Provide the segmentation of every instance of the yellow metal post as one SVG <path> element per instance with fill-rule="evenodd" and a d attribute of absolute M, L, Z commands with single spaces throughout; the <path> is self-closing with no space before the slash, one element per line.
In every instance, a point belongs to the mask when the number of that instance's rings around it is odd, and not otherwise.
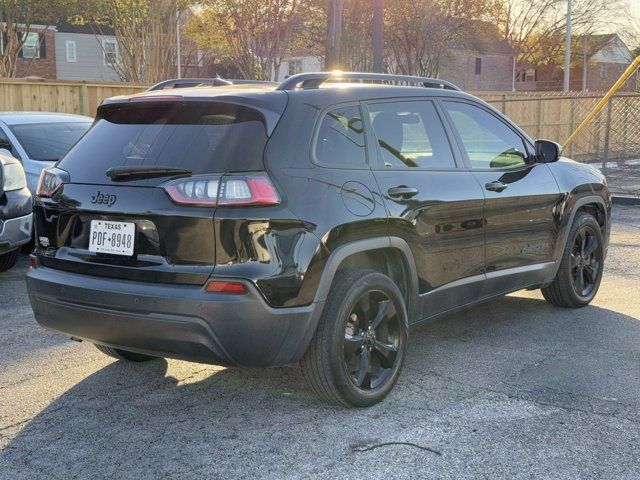
<path fill-rule="evenodd" d="M 563 150 L 573 142 L 581 130 L 593 119 L 631 75 L 640 67 L 640 56 L 638 56 L 600 101 L 596 105 L 575 130 L 565 142 L 563 145 Z"/>

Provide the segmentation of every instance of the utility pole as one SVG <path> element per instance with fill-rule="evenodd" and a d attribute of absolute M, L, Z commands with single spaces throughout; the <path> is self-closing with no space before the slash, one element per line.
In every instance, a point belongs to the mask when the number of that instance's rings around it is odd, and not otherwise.
<path fill-rule="evenodd" d="M 383 46 L 384 42 L 383 37 L 383 31 L 384 27 L 383 22 L 383 0 L 373 0 L 373 27 L 372 31 L 373 49 L 373 59 L 372 68 L 374 72 L 383 73 Z"/>
<path fill-rule="evenodd" d="M 182 78 L 181 71 L 181 49 L 180 16 L 180 12 L 179 7 L 176 11 L 176 45 L 177 67 L 177 77 L 178 79 Z"/>
<path fill-rule="evenodd" d="M 583 70 L 582 87 L 582 91 L 587 91 L 587 81 L 588 67 L 587 69 L 588 57 L 587 53 L 588 45 L 588 33 L 585 33 L 584 38 L 583 46 L 584 50 L 583 55 Z"/>
<path fill-rule="evenodd" d="M 567 0 L 566 38 L 565 53 L 564 77 L 563 88 L 563 92 L 566 93 L 570 90 L 570 72 L 571 50 L 571 39 L 572 17 L 572 0 Z"/>
<path fill-rule="evenodd" d="M 326 43 L 325 66 L 325 70 L 331 70 L 340 67 L 340 59 L 342 24 L 343 0 L 328 0 L 327 9 L 327 36 Z"/>

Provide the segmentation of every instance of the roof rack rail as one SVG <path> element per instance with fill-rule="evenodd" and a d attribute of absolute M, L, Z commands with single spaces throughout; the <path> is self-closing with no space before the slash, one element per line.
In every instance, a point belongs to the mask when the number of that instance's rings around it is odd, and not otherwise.
<path fill-rule="evenodd" d="M 216 86 L 239 85 L 266 84 L 278 85 L 275 83 L 266 81 L 234 79 L 225 79 L 218 77 L 213 78 L 192 78 L 170 79 L 156 84 L 148 88 L 147 91 L 153 91 L 176 88 L 185 88 L 201 86 Z"/>
<path fill-rule="evenodd" d="M 420 84 L 424 87 L 446 89 L 461 91 L 459 87 L 450 82 L 435 78 L 375 73 L 351 72 L 333 71 L 335 72 L 326 72 L 304 73 L 293 75 L 286 79 L 278 86 L 277 90 L 291 90 L 299 88 L 303 89 L 308 88 L 317 88 L 325 82 L 329 80 L 349 80 L 374 81 L 386 83 L 409 84 Z"/>

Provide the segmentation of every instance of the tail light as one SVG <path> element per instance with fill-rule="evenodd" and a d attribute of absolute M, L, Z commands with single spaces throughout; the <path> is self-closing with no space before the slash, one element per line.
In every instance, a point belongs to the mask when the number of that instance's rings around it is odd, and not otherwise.
<path fill-rule="evenodd" d="M 36 195 L 43 198 L 50 198 L 63 187 L 63 183 L 62 179 L 53 172 L 47 169 L 43 169 L 41 172 L 36 192 Z"/>
<path fill-rule="evenodd" d="M 179 204 L 199 206 L 264 206 L 280 204 L 280 197 L 272 182 L 266 173 L 256 173 L 243 175 L 230 174 L 221 176 L 217 175 L 202 175 L 174 180 L 164 185 L 165 190 L 175 203 Z"/>

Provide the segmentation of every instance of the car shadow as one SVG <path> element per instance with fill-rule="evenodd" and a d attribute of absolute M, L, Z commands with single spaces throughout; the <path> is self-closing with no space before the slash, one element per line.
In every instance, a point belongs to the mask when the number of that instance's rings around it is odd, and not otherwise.
<path fill-rule="evenodd" d="M 347 455 L 360 445 L 401 438 L 403 430 L 418 422 L 454 411 L 464 414 L 467 403 L 488 394 L 578 408 L 588 399 L 590 408 L 612 408 L 607 399 L 613 396 L 625 415 L 624 404 L 638 410 L 640 403 L 640 387 L 637 371 L 640 354 L 640 321 L 636 318 L 594 306 L 578 310 L 556 309 L 538 298 L 510 296 L 412 330 L 407 362 L 397 387 L 382 404 L 361 411 L 330 406 L 319 401 L 307 390 L 298 367 L 277 367 L 265 369 L 225 368 L 188 364 L 189 375 L 169 376 L 173 369 L 164 359 L 141 364 L 114 362 L 83 379 L 25 423 L 0 454 L 0 462 L 13 476 L 22 468 L 24 472 L 49 474 L 60 478 L 121 475 L 124 470 L 134 479 L 170 475 L 185 477 L 203 471 L 252 476 L 281 476 L 286 470 L 314 476 L 314 470 L 294 470 L 319 454 L 295 447 L 301 443 L 332 449 Z"/>

